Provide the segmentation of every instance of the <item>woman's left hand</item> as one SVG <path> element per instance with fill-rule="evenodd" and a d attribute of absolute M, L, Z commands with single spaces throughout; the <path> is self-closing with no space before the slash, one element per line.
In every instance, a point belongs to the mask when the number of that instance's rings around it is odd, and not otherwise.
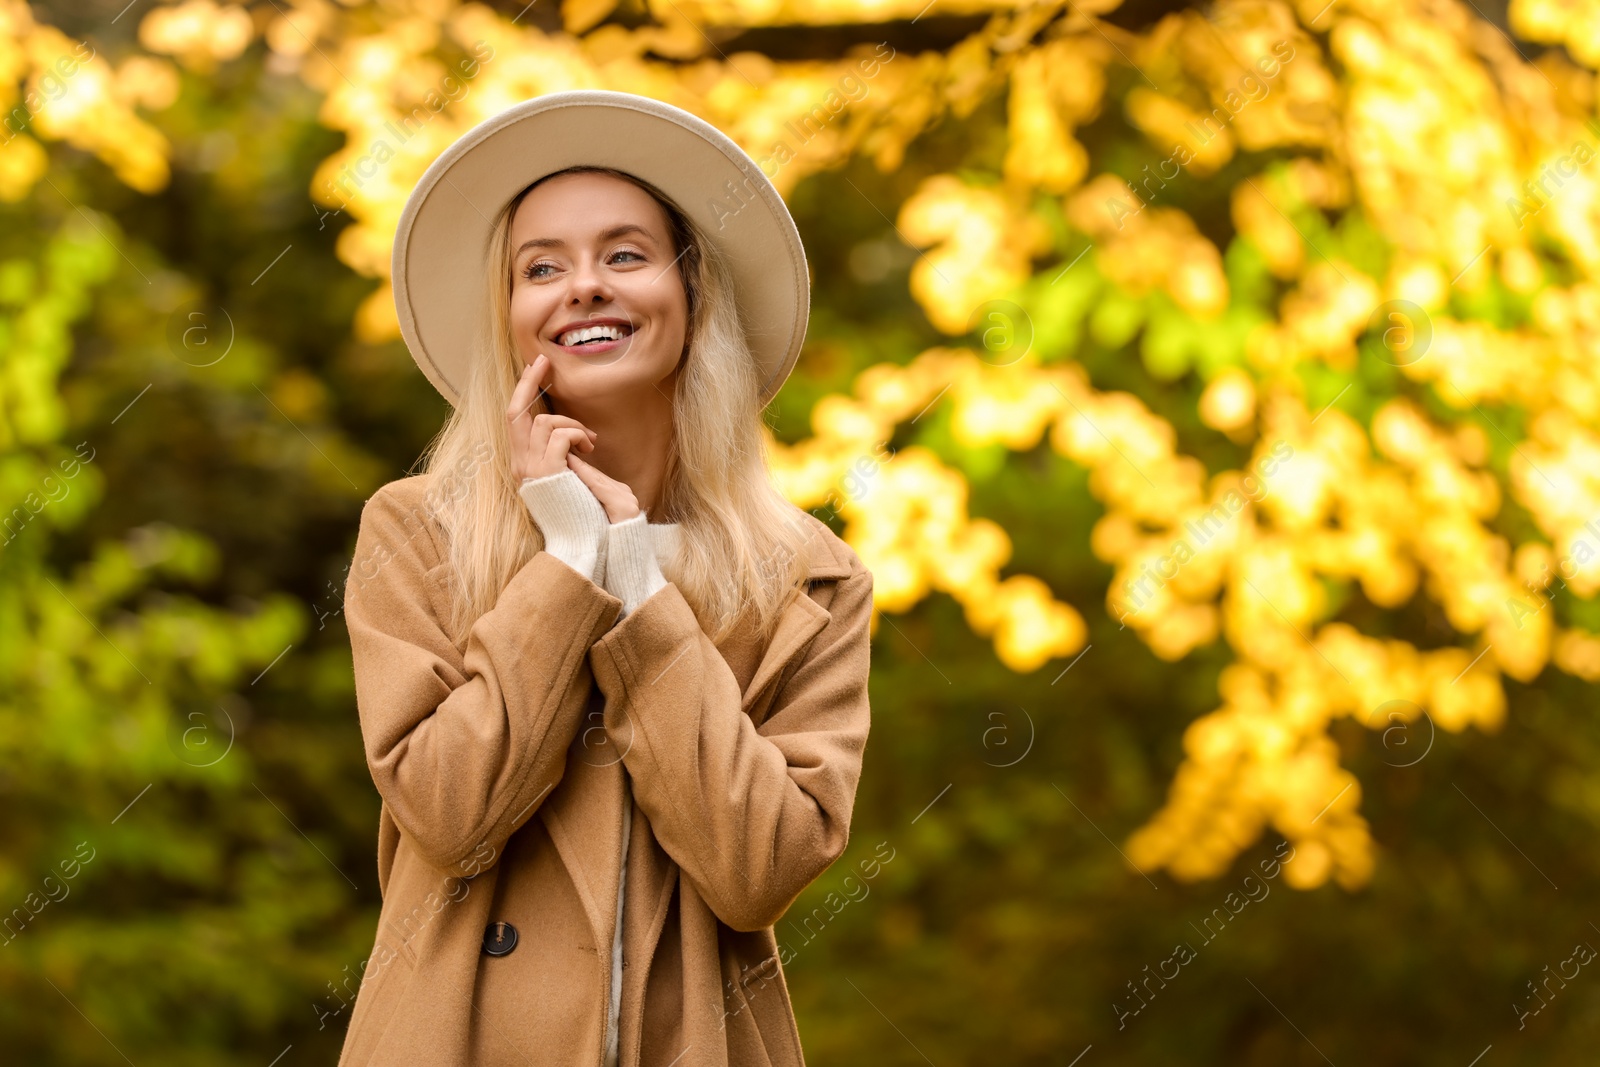
<path fill-rule="evenodd" d="M 596 467 L 569 451 L 567 455 L 568 465 L 588 487 L 605 509 L 609 522 L 614 524 L 637 516 L 641 511 L 635 495 L 627 484 L 616 480 L 605 474 Z"/>

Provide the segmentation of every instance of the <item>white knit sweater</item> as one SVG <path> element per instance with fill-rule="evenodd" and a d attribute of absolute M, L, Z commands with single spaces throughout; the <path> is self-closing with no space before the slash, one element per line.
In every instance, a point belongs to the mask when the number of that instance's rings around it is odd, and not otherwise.
<path fill-rule="evenodd" d="M 673 558 L 679 547 L 681 531 L 677 524 L 649 524 L 645 512 L 619 523 L 610 523 L 602 505 L 574 471 L 569 469 L 553 475 L 523 481 L 519 493 L 546 539 L 546 550 L 623 601 L 620 620 L 667 584 L 659 566 Z M 622 774 L 625 786 L 621 876 L 617 900 L 617 917 L 612 948 L 612 982 L 606 1034 L 605 1067 L 616 1067 L 618 1056 L 620 1002 L 622 979 L 622 915 L 633 807 L 626 769 Z"/>
<path fill-rule="evenodd" d="M 681 530 L 676 523 L 649 523 L 645 512 L 618 523 L 610 523 L 602 505 L 574 471 L 569 469 L 553 475 L 523 481 L 519 493 L 545 538 L 547 551 L 624 601 L 620 620 L 666 584 L 659 565 L 671 559 L 680 546 Z"/>

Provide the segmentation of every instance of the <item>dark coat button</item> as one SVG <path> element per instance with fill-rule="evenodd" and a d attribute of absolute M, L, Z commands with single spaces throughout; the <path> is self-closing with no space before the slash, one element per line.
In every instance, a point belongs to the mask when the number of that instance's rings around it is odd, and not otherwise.
<path fill-rule="evenodd" d="M 515 949 L 518 943 L 518 932 L 512 924 L 505 922 L 490 922 L 485 931 L 482 950 L 485 954 L 496 957 L 508 955 Z"/>

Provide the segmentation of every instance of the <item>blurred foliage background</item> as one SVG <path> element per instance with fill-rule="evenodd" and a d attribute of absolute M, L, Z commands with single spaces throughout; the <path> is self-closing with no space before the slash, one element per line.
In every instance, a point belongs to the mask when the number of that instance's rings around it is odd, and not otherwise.
<path fill-rule="evenodd" d="M 417 177 L 458 134 L 522 98 L 577 86 L 642 92 L 697 112 L 741 142 L 790 200 L 814 269 L 814 313 L 802 362 L 770 410 L 772 466 L 787 494 L 845 535 L 875 572 L 874 723 L 849 851 L 778 927 L 807 1056 L 817 1064 L 1580 1064 L 1600 1036 L 1600 978 L 1582 969 L 1600 940 L 1600 743 L 1592 683 L 1600 679 L 1600 4 L 1589 0 L 1222 0 L 1200 9 L 1148 0 L 1008 4 L 989 0 L 316 0 L 0 2 L 0 1047 L 18 1064 L 333 1063 L 377 915 L 376 795 L 364 766 L 340 605 L 362 501 L 411 467 L 447 411 L 399 343 L 387 275 L 394 224 Z"/>

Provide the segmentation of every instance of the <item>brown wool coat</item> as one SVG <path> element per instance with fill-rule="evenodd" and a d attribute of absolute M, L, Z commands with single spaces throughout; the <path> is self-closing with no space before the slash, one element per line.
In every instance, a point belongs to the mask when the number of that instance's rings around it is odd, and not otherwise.
<path fill-rule="evenodd" d="M 872 578 L 855 553 L 818 519 L 800 512 L 813 531 L 808 593 L 793 598 L 764 648 L 745 627 L 717 646 L 671 582 L 618 623 L 622 602 L 545 551 L 520 568 L 459 650 L 438 622 L 447 603 L 441 531 L 425 510 L 426 475 L 381 487 L 364 508 L 344 602 L 366 758 L 381 799 L 377 868 L 383 900 L 375 943 L 348 1024 L 339 1067 L 595 1065 L 602 1063 L 622 841 L 624 766 L 631 777 L 634 811 L 625 892 L 619 1067 L 803 1067 L 803 1055 L 772 928 L 801 891 L 844 852 L 869 725 L 868 681 Z M 483 952 L 486 927 L 510 922 L 520 937 L 509 955 Z"/>

